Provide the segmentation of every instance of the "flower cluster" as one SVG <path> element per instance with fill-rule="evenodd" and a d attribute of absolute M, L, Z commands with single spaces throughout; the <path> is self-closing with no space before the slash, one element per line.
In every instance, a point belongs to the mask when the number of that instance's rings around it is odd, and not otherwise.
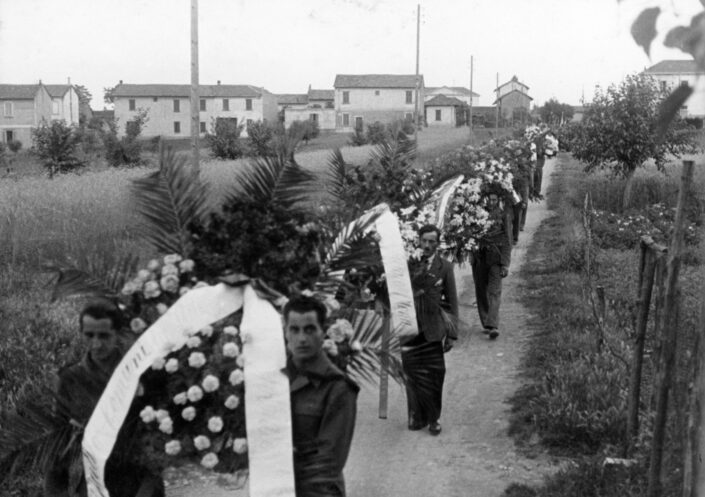
<path fill-rule="evenodd" d="M 533 141 L 545 131 L 539 125 L 530 125 L 525 128 L 524 135 L 525 139 L 529 141 Z"/>
<path fill-rule="evenodd" d="M 150 464 L 163 468 L 189 461 L 197 461 L 205 468 L 229 473 L 247 467 L 247 446 L 244 407 L 244 380 L 242 346 L 238 325 L 242 315 L 241 311 L 191 334 L 184 346 L 155 361 L 141 379 L 144 391 L 141 401 L 143 407 L 139 414 L 141 421 L 139 429 L 143 446 L 151 449 L 148 454 Z"/>

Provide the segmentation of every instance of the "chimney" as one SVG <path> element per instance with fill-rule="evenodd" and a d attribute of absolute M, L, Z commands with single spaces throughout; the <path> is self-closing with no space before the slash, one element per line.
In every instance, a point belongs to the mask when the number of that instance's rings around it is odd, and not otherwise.
<path fill-rule="evenodd" d="M 217 80 L 217 85 L 221 85 L 221 80 Z"/>
<path fill-rule="evenodd" d="M 119 84 L 123 84 L 123 80 L 119 80 Z"/>

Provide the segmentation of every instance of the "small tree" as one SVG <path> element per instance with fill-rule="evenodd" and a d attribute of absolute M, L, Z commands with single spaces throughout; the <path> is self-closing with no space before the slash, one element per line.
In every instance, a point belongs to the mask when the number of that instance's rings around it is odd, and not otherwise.
<path fill-rule="evenodd" d="M 644 74 L 628 75 L 619 86 L 612 85 L 605 91 L 597 89 L 592 104 L 588 105 L 572 147 L 574 157 L 585 162 L 587 172 L 596 168 L 606 168 L 627 179 L 627 184 L 623 198 L 623 208 L 627 208 L 630 200 L 633 173 L 648 160 L 652 159 L 661 171 L 667 160 L 672 156 L 678 157 L 692 149 L 688 134 L 678 132 L 686 127 L 677 115 L 660 137 L 657 131 L 659 119 L 659 106 L 666 96 L 659 89 L 654 79 Z"/>
<path fill-rule="evenodd" d="M 374 123 L 367 125 L 367 142 L 371 144 L 379 144 L 385 141 L 389 137 L 388 131 L 384 124 L 376 120 Z"/>
<path fill-rule="evenodd" d="M 315 138 L 319 135 L 320 129 L 317 121 L 305 120 L 307 121 L 295 121 L 290 124 L 288 132 L 290 136 L 294 136 L 307 143 L 310 140 Z"/>
<path fill-rule="evenodd" d="M 207 134 L 205 138 L 209 146 L 214 157 L 225 159 L 237 159 L 243 156 L 244 152 L 244 148 L 241 142 L 240 137 L 243 127 L 242 125 L 237 125 L 234 119 L 223 118 L 213 119 L 211 126 L 211 133 Z"/>
<path fill-rule="evenodd" d="M 539 114 L 542 120 L 550 126 L 556 126 L 569 121 L 573 117 L 574 111 L 573 107 L 568 104 L 561 103 L 554 98 L 550 98 L 543 106 L 538 109 Z"/>
<path fill-rule="evenodd" d="M 76 150 L 80 141 L 80 136 L 75 126 L 68 126 L 64 120 L 57 120 L 50 123 L 43 121 L 40 126 L 32 130 L 32 139 L 35 150 L 51 178 L 58 173 L 67 173 L 84 167 L 85 163 L 77 157 Z"/>
<path fill-rule="evenodd" d="M 145 123 L 148 121 L 148 110 L 140 109 L 136 116 L 131 120 L 126 122 L 125 129 L 125 135 L 119 139 L 117 134 L 118 124 L 116 120 L 108 122 L 108 127 L 107 131 L 103 131 L 103 141 L 106 159 L 111 166 L 115 167 L 125 165 L 133 166 L 142 164 L 142 145 L 139 139 Z"/>
<path fill-rule="evenodd" d="M 250 150 L 253 155 L 261 157 L 266 157 L 274 155 L 274 149 L 272 141 L 275 131 L 266 121 L 258 121 L 252 123 L 247 126 L 248 141 Z"/>
<path fill-rule="evenodd" d="M 7 143 L 7 148 L 14 153 L 17 153 L 22 148 L 22 144 L 23 143 L 18 140 L 11 140 L 11 141 Z"/>

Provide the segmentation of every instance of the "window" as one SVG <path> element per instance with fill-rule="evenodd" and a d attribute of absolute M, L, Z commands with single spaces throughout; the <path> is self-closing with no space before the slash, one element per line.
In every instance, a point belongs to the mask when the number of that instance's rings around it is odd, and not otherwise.
<path fill-rule="evenodd" d="M 413 122 L 413 113 L 405 113 L 405 121 L 409 122 Z"/>
<path fill-rule="evenodd" d="M 412 91 L 411 90 L 407 90 L 406 93 L 406 103 L 409 104 L 413 103 L 412 95 Z"/>
<path fill-rule="evenodd" d="M 660 81 L 660 87 L 661 91 L 667 91 L 667 82 L 665 81 Z"/>
<path fill-rule="evenodd" d="M 252 99 L 248 99 L 250 98 L 246 99 L 246 110 L 252 110 Z"/>
<path fill-rule="evenodd" d="M 200 99 L 200 111 L 206 111 L 206 100 L 204 99 Z"/>
<path fill-rule="evenodd" d="M 375 90 L 375 96 L 379 96 L 380 95 L 380 91 L 379 90 Z"/>
<path fill-rule="evenodd" d="M 14 115 L 13 110 L 13 102 L 5 102 L 4 105 L 4 116 L 7 117 L 11 117 Z"/>
<path fill-rule="evenodd" d="M 441 121 L 442 119 L 442 113 L 441 109 L 436 109 L 435 112 L 435 120 L 437 121 Z"/>
<path fill-rule="evenodd" d="M 179 121 L 175 121 L 174 124 L 174 133 L 176 134 L 180 134 L 181 130 L 180 122 Z"/>
<path fill-rule="evenodd" d="M 153 97 L 153 102 L 157 102 L 158 101 L 158 97 Z"/>
<path fill-rule="evenodd" d="M 14 132 L 11 130 L 6 130 L 5 133 L 5 139 L 6 143 L 10 143 L 10 142 L 14 141 Z"/>
<path fill-rule="evenodd" d="M 59 100 L 53 100 L 52 103 L 52 114 L 57 115 L 59 114 L 60 110 L 60 104 Z"/>
<path fill-rule="evenodd" d="M 309 118 L 312 123 L 313 122 L 317 123 L 318 121 L 318 115 L 319 114 L 313 113 L 309 115 Z"/>
<path fill-rule="evenodd" d="M 200 133 L 206 133 L 206 122 L 201 121 L 200 124 Z"/>
<path fill-rule="evenodd" d="M 136 108 L 136 104 L 135 99 L 129 99 L 129 109 L 130 111 L 134 111 Z"/>
<path fill-rule="evenodd" d="M 350 102 L 349 95 L 349 91 L 343 91 L 343 104 L 349 104 Z"/>
<path fill-rule="evenodd" d="M 690 83 L 686 80 L 682 80 L 681 82 L 680 80 L 680 86 L 688 86 L 689 84 Z"/>
<path fill-rule="evenodd" d="M 355 119 L 355 129 L 361 131 L 363 130 L 363 118 L 360 116 L 356 116 Z"/>
<path fill-rule="evenodd" d="M 229 99 L 223 99 L 222 102 L 222 110 L 225 111 L 229 111 Z"/>
<path fill-rule="evenodd" d="M 349 127 L 350 125 L 350 115 L 348 114 L 343 114 L 342 117 L 342 125 L 345 127 Z"/>
<path fill-rule="evenodd" d="M 178 113 L 176 112 L 180 112 L 180 102 L 178 99 L 174 99 L 173 102 L 173 112 Z"/>

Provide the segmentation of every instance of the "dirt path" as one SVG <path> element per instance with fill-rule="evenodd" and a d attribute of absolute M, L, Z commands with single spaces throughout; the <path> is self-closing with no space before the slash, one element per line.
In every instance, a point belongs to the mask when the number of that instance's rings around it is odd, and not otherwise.
<path fill-rule="evenodd" d="M 395 384 L 390 384 L 388 419 L 378 419 L 378 391 L 368 385 L 362 389 L 358 403 L 358 418 L 353 446 L 345 472 L 349 497 L 499 497 L 510 482 L 536 483 L 553 467 L 546 457 L 527 459 L 518 454 L 507 432 L 509 415 L 507 400 L 521 385 L 518 369 L 524 345 L 530 334 L 527 324 L 528 312 L 518 300 L 519 270 L 526 260 L 526 250 L 539 224 L 549 213 L 543 203 L 530 205 L 525 230 L 513 252 L 510 274 L 505 281 L 501 313 L 501 336 L 494 342 L 482 335 L 476 310 L 472 277 L 470 267 L 456 268 L 461 318 L 470 325 L 470 333 L 461 336 L 453 351 L 446 355 L 447 374 L 445 384 L 441 436 L 433 437 L 427 431 L 411 432 L 406 429 L 406 402 L 403 389 Z M 555 160 L 548 160 L 544 170 L 544 193 L 550 179 Z"/>

